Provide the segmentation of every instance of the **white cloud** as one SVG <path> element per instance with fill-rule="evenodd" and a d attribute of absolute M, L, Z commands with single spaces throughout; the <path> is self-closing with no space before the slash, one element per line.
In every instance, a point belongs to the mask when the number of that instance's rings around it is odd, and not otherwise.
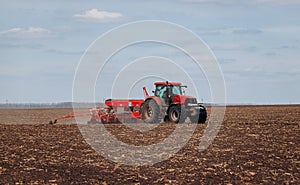
<path fill-rule="evenodd" d="M 96 9 L 92 9 L 84 12 L 85 13 L 77 14 L 73 15 L 74 18 L 79 21 L 88 22 L 109 22 L 118 19 L 122 17 L 122 14 L 114 12 L 100 11 L 99 11 Z"/>
<path fill-rule="evenodd" d="M 51 35 L 51 31 L 50 30 L 38 27 L 30 27 L 26 29 L 27 28 L 21 28 L 18 27 L 7 30 L 1 31 L 0 32 L 0 37 L 15 38 L 43 38 L 48 37 Z"/>

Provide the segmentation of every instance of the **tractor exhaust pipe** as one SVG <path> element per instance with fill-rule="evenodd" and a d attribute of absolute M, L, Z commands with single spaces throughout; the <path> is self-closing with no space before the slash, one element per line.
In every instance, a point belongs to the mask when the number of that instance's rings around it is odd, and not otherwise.
<path fill-rule="evenodd" d="M 146 87 L 143 87 L 143 90 L 145 99 L 146 99 L 150 96 L 149 95 L 147 91 Z"/>

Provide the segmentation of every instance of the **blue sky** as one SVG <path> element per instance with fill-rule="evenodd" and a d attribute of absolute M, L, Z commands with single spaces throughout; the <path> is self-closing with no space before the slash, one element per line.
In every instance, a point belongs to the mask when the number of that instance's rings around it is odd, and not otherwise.
<path fill-rule="evenodd" d="M 23 1 L 9 0 L 1 2 L 0 13 L 0 102 L 3 103 L 7 100 L 11 102 L 56 102 L 72 100 L 72 84 L 76 68 L 81 57 L 86 49 L 97 37 L 115 27 L 132 21 L 147 20 L 158 20 L 169 21 L 184 26 L 199 35 L 209 46 L 216 56 L 224 74 L 227 90 L 227 103 L 257 103 L 261 104 L 276 103 L 300 103 L 300 51 L 300 0 L 248 0 L 198 0 L 140 1 L 136 0 L 122 1 L 76 1 L 43 1 L 31 0 Z M 208 99 L 204 94 L 204 101 Z"/>

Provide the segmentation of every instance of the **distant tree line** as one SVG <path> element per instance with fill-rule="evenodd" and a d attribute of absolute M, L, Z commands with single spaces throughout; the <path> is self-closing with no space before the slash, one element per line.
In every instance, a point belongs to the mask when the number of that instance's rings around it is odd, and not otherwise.
<path fill-rule="evenodd" d="M 104 104 L 102 103 L 84 103 L 86 102 L 80 103 L 65 102 L 62 102 L 58 103 L 4 103 L 0 104 L 0 108 L 72 108 L 74 104 L 75 107 L 87 108 L 90 108 L 96 106 L 104 106 Z"/>

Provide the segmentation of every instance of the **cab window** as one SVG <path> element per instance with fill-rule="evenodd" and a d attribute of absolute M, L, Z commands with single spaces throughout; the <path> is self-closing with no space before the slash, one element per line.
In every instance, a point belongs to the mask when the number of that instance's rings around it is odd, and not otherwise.
<path fill-rule="evenodd" d="M 156 87 L 155 96 L 161 97 L 161 99 L 166 91 L 166 86 L 160 85 L 159 85 Z"/>
<path fill-rule="evenodd" d="M 172 93 L 175 94 L 181 95 L 182 94 L 181 91 L 181 87 L 179 86 L 173 86 L 172 89 Z"/>

